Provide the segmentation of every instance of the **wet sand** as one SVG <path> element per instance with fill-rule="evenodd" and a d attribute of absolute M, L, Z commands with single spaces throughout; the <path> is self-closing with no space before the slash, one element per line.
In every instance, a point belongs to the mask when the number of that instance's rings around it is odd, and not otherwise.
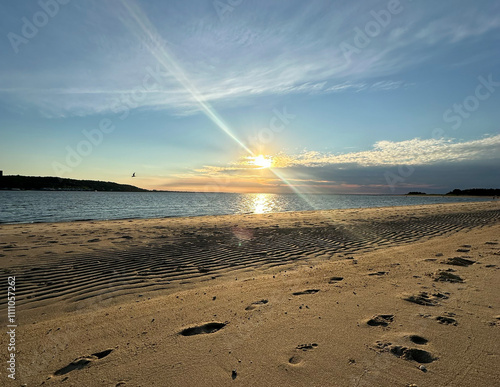
<path fill-rule="evenodd" d="M 500 305 L 498 299 L 500 279 L 500 202 L 476 203 L 209 217 L 11 225 L 0 225 L 0 267 L 5 277 L 16 276 L 18 361 L 16 385 L 119 386 L 220 386 L 228 385 L 301 386 L 461 386 L 496 385 L 500 379 Z M 6 326 L 6 299 L 0 301 L 0 321 Z M 1 345 L 6 348 L 7 337 L 3 335 Z M 7 378 L 3 368 L 0 377 Z"/>

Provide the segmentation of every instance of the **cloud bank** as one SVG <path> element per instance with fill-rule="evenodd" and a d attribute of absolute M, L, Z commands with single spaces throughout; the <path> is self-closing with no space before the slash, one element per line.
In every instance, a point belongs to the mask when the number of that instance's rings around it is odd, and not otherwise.
<path fill-rule="evenodd" d="M 448 139 L 413 139 L 399 142 L 383 141 L 376 142 L 370 150 L 340 154 L 332 154 L 316 152 L 304 152 L 297 154 L 285 154 L 267 155 L 273 159 L 273 170 L 262 169 L 250 163 L 247 156 L 227 166 L 206 166 L 181 175 L 164 187 L 186 184 L 185 189 L 199 189 L 205 184 L 227 192 L 242 187 L 259 187 L 254 191 L 279 192 L 290 192 L 294 189 L 306 192 L 406 193 L 410 190 L 417 189 L 429 192 L 446 192 L 454 188 L 487 187 L 497 186 L 500 169 L 500 134 L 469 141 L 459 141 Z"/>

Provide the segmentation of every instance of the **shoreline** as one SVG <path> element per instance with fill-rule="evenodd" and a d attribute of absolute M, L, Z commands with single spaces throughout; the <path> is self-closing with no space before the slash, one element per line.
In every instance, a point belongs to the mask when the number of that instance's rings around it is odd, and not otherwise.
<path fill-rule="evenodd" d="M 143 385 L 287 385 L 398 386 L 458 384 L 462 386 L 493 385 L 500 377 L 497 365 L 500 349 L 490 343 L 500 328 L 499 278 L 500 262 L 500 202 L 473 202 L 445 204 L 263 214 L 69 223 L 16 224 L 0 226 L 0 268 L 6 276 L 16 276 L 19 297 L 16 309 L 20 323 L 17 334 L 20 345 L 17 369 L 19 383 L 78 386 L 85 385 L 134 386 Z M 464 266 L 451 264 L 453 257 L 461 257 Z M 5 318 L 5 303 L 0 304 L 0 321 Z"/>
<path fill-rule="evenodd" d="M 44 221 L 20 222 L 0 222 L 0 228 L 4 226 L 15 225 L 44 224 L 67 224 L 83 222 L 105 222 L 139 220 L 158 220 L 175 218 L 175 219 L 208 217 L 231 216 L 262 215 L 272 215 L 286 213 L 321 212 L 328 211 L 349 210 L 372 209 L 388 208 L 411 207 L 429 206 L 436 205 L 461 204 L 476 203 L 497 202 L 493 197 L 465 196 L 457 196 L 455 197 L 472 198 L 479 198 L 479 201 L 441 203 L 419 204 L 414 204 L 386 206 L 341 208 L 325 209 L 318 209 L 298 211 L 292 210 L 286 211 L 259 213 L 248 212 L 248 213 L 221 214 L 211 215 L 194 215 L 168 216 L 145 218 L 136 217 L 124 218 L 102 219 L 82 219 L 42 222 Z M 419 197 L 419 195 L 374 195 L 373 196 L 387 196 L 410 197 Z M 426 195 L 430 197 L 450 197 L 445 195 Z M 359 194 L 351 194 L 355 196 Z"/>

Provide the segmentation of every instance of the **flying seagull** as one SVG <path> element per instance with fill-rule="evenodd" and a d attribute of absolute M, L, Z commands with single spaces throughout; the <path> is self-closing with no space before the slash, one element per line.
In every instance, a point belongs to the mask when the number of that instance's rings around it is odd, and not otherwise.
<path fill-rule="evenodd" d="M 135 176 L 135 171 L 132 176 L 133 178 L 137 176 Z"/>

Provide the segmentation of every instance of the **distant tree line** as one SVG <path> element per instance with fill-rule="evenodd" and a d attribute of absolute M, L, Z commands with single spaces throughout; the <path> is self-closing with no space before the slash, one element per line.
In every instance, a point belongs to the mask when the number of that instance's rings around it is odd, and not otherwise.
<path fill-rule="evenodd" d="M 496 189 L 490 188 L 491 189 L 477 188 L 471 189 L 464 189 L 466 190 L 455 189 L 445 194 L 447 195 L 458 196 L 500 196 L 500 189 Z M 406 194 L 409 195 L 427 195 L 425 192 L 411 191 Z"/>
<path fill-rule="evenodd" d="M 126 192 L 147 192 L 148 190 L 142 189 L 135 186 L 102 181 L 82 180 L 54 177 L 42 177 L 22 176 L 19 175 L 15 176 L 0 176 L 0 190 L 9 190 L 16 189 L 23 190 L 50 190 L 73 191 L 103 191 Z"/>
<path fill-rule="evenodd" d="M 472 196 L 500 196 L 500 189 L 495 189 L 491 188 L 487 189 L 481 188 L 474 188 L 472 189 L 464 189 L 466 190 L 454 189 L 454 190 L 447 193 L 446 195 L 456 195 L 465 196 L 463 195 Z"/>

